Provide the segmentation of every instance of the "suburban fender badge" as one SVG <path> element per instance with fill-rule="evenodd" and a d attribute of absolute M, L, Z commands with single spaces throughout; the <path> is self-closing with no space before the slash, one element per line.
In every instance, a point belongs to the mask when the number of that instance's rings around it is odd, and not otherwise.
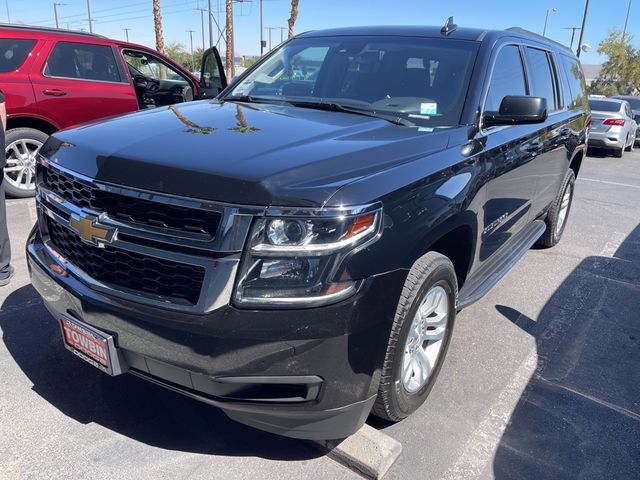
<path fill-rule="evenodd" d="M 115 228 L 108 227 L 97 225 L 98 218 L 93 216 L 81 216 L 74 214 L 69 219 L 69 227 L 76 232 L 84 242 L 100 247 L 107 243 L 111 243 L 117 231 Z"/>

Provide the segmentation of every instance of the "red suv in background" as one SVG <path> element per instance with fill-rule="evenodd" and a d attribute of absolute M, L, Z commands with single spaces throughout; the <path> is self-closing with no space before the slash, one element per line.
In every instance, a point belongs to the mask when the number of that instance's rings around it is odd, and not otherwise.
<path fill-rule="evenodd" d="M 5 185 L 8 196 L 26 197 L 34 195 L 35 154 L 50 134 L 58 130 L 101 118 L 195 99 L 215 97 L 227 84 L 218 52 L 213 48 L 204 53 L 200 81 L 184 68 L 153 49 L 92 34 L 54 29 L 0 24 L 0 87 L 5 93 L 8 116 L 6 138 L 7 166 L 5 170 Z"/>

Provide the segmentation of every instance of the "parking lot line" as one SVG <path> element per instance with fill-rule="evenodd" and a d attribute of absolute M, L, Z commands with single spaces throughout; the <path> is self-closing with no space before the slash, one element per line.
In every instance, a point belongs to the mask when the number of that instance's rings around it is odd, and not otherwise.
<path fill-rule="evenodd" d="M 608 181 L 590 178 L 580 177 L 579 178 L 580 181 L 586 181 L 611 185 L 617 186 L 621 186 L 636 189 L 640 189 L 640 185 L 636 185 L 621 183 Z"/>

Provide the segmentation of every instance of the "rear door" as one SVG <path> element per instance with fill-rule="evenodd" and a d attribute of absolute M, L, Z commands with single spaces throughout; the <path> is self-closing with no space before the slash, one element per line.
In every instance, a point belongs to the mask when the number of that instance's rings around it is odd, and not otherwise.
<path fill-rule="evenodd" d="M 547 102 L 548 118 L 546 122 L 538 126 L 537 140 L 538 150 L 533 161 L 533 169 L 536 179 L 536 186 L 535 193 L 532 199 L 532 218 L 536 217 L 547 209 L 557 195 L 569 164 L 567 143 L 570 135 L 569 124 L 569 117 L 561 95 L 560 84 L 555 61 L 551 52 L 537 46 L 525 45 L 524 50 L 531 96 L 545 98 Z"/>
<path fill-rule="evenodd" d="M 129 83 L 122 64 L 117 58 L 114 46 L 83 42 L 58 41 L 53 44 L 42 71 L 32 75 L 32 81 L 39 109 L 42 115 L 49 118 L 61 128 L 64 128 L 100 118 L 137 110 L 138 106 L 134 90 Z"/>

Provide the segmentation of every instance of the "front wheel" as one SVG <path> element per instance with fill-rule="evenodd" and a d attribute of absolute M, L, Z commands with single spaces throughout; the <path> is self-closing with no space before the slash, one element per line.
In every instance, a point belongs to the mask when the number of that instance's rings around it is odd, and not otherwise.
<path fill-rule="evenodd" d="M 4 182 L 7 195 L 12 197 L 21 198 L 31 197 L 35 195 L 35 174 L 36 156 L 37 152 L 47 139 L 48 135 L 41 131 L 30 128 L 15 128 L 7 131 L 5 141 L 6 165 L 4 169 Z"/>
<path fill-rule="evenodd" d="M 397 309 L 384 361 L 378 394 L 372 413 L 381 418 L 391 421 L 399 421 L 411 414 L 424 403 L 436 379 L 447 351 L 456 314 L 457 282 L 454 268 L 449 259 L 442 255 L 434 252 L 429 252 L 418 260 L 409 273 Z"/>

